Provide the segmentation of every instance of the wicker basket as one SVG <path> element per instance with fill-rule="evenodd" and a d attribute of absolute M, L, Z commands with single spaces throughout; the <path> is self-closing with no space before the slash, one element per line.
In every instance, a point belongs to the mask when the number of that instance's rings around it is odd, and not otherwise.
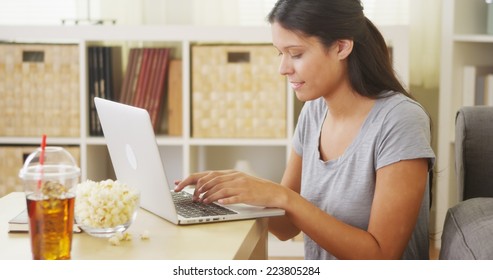
<path fill-rule="evenodd" d="M 213 138 L 286 138 L 286 80 L 278 71 L 279 62 L 276 49 L 270 45 L 193 45 L 192 51 L 192 137 Z"/>
<path fill-rule="evenodd" d="M 0 136 L 39 136 L 45 133 L 51 137 L 80 137 L 80 121 L 79 52 L 78 45 L 70 44 L 14 44 L 0 44 Z"/>

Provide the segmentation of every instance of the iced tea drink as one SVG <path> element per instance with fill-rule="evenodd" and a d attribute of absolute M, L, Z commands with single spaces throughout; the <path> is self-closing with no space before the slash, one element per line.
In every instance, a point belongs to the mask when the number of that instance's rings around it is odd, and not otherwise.
<path fill-rule="evenodd" d="M 38 260 L 63 260 L 70 259 L 72 234 L 73 234 L 74 208 L 75 196 L 63 198 L 47 198 L 34 194 L 26 196 L 30 230 L 31 244 L 33 259 Z"/>
<path fill-rule="evenodd" d="M 29 219 L 29 232 L 31 240 L 31 248 L 33 259 L 38 260 L 63 260 L 71 258 L 71 246 L 73 231 L 75 196 L 74 188 L 78 182 L 81 170 L 77 166 L 72 156 L 64 149 L 60 147 L 47 147 L 43 149 L 38 149 L 27 157 L 23 167 L 18 174 L 23 179 L 26 196 L 27 212 Z"/>

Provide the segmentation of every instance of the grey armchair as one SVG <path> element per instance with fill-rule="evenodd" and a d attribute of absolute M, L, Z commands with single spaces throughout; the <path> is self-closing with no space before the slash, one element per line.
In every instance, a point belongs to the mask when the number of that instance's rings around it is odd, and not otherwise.
<path fill-rule="evenodd" d="M 493 259 L 493 107 L 480 106 L 462 107 L 456 114 L 455 164 L 459 199 L 459 203 L 448 210 L 443 229 L 439 259 Z"/>

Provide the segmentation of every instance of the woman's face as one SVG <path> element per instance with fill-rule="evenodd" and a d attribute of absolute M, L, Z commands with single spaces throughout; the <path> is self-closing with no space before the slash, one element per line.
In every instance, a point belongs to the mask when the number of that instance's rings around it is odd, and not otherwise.
<path fill-rule="evenodd" d="M 281 75 L 285 75 L 288 79 L 289 83 L 296 93 L 298 99 L 302 101 L 314 100 L 322 96 L 328 97 L 341 90 L 341 87 L 348 85 L 347 80 L 347 69 L 346 60 L 340 57 L 346 58 L 347 56 L 341 56 L 341 44 L 338 40 L 329 48 L 324 47 L 316 37 L 311 37 L 303 36 L 290 30 L 283 28 L 278 22 L 272 23 L 272 32 L 273 44 L 279 51 L 281 59 L 279 69 Z"/>

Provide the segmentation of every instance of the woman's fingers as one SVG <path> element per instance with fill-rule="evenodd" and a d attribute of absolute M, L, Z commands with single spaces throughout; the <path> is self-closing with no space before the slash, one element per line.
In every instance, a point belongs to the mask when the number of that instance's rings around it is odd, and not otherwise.
<path fill-rule="evenodd" d="M 175 185 L 176 185 L 174 190 L 177 192 L 181 191 L 187 186 L 191 185 L 195 185 L 199 179 L 208 174 L 208 172 L 203 172 L 199 173 L 195 173 L 190 175 L 186 178 L 180 181 L 181 180 L 175 180 Z"/>
<path fill-rule="evenodd" d="M 197 181 L 196 188 L 194 194 L 194 198 L 198 200 L 201 195 L 210 193 L 209 195 L 219 190 L 217 186 L 224 184 L 228 184 L 237 176 L 238 172 L 230 171 L 213 171 L 208 174 L 202 177 Z"/>
<path fill-rule="evenodd" d="M 201 198 L 202 202 L 207 204 L 216 201 L 222 204 L 230 204 L 243 202 L 241 198 L 245 191 L 244 189 L 236 187 L 227 187 L 230 185 L 230 181 L 229 183 L 217 185 L 212 189 L 204 194 Z"/>
<path fill-rule="evenodd" d="M 225 170 L 221 171 L 210 171 L 191 174 L 191 175 L 181 181 L 175 181 L 176 186 L 174 191 L 180 191 L 185 187 L 189 185 L 196 185 L 193 196 L 193 200 L 205 203 L 211 203 L 215 201 L 224 204 L 244 203 L 261 206 L 272 206 L 269 204 L 275 204 L 276 188 L 272 188 L 270 182 L 253 177 L 241 172 L 230 170 Z"/>
<path fill-rule="evenodd" d="M 216 201 L 223 204 L 244 203 L 258 205 L 264 203 L 258 199 L 259 196 L 263 196 L 265 189 L 259 185 L 259 182 L 254 177 L 250 177 L 242 173 L 237 174 L 229 174 L 222 177 L 214 179 L 213 187 L 207 189 L 207 190 L 201 197 L 200 202 L 209 203 Z"/>
<path fill-rule="evenodd" d="M 222 177 L 222 176 L 235 173 L 236 171 L 228 170 L 226 171 L 210 171 L 194 173 L 190 175 L 186 178 L 182 180 L 175 180 L 175 186 L 174 191 L 178 192 L 183 190 L 187 186 L 194 185 L 196 186 L 194 195 L 197 197 L 202 193 L 206 192 L 217 184 L 216 182 L 221 182 L 229 179 L 226 177 Z M 216 178 L 221 178 L 220 180 L 216 180 Z"/>

